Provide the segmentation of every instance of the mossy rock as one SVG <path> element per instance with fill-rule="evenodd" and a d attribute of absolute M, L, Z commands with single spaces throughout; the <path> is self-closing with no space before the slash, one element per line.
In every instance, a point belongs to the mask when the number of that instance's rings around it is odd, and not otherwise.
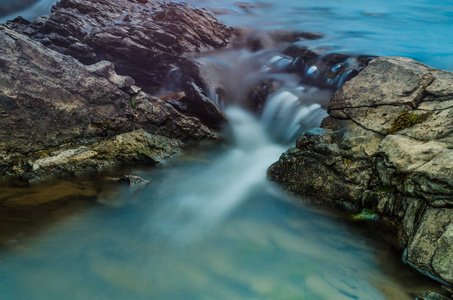
<path fill-rule="evenodd" d="M 426 116 L 420 116 L 416 113 L 411 113 L 407 110 L 403 110 L 392 123 L 391 127 L 388 129 L 386 133 L 387 135 L 392 134 L 413 126 L 422 122 L 426 120 Z"/>

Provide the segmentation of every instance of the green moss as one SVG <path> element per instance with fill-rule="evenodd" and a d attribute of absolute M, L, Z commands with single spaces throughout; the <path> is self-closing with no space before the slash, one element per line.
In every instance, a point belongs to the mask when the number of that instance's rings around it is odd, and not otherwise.
<path fill-rule="evenodd" d="M 378 218 L 377 214 L 375 214 L 374 210 L 366 209 L 362 210 L 359 214 L 352 215 L 350 219 L 358 221 L 363 220 L 377 220 Z"/>
<path fill-rule="evenodd" d="M 130 101 L 132 109 L 135 109 L 136 107 L 136 96 L 131 96 L 130 99 Z"/>
<path fill-rule="evenodd" d="M 397 117 L 393 122 L 391 126 L 387 131 L 386 134 L 393 134 L 397 132 L 413 126 L 416 124 L 423 122 L 425 118 L 421 118 L 417 113 L 411 113 L 407 110 L 403 110 Z"/>
<path fill-rule="evenodd" d="M 350 166 L 352 162 L 351 160 L 347 158 L 343 158 L 343 160 L 345 167 L 350 167 Z"/>
<path fill-rule="evenodd" d="M 373 191 L 380 194 L 381 193 L 385 192 L 386 193 L 395 193 L 396 190 L 395 187 L 389 186 L 385 186 L 379 185 L 375 187 Z"/>
<path fill-rule="evenodd" d="M 40 150 L 39 153 L 42 154 L 42 155 L 47 157 L 48 156 L 50 155 L 46 153 L 42 150 Z"/>

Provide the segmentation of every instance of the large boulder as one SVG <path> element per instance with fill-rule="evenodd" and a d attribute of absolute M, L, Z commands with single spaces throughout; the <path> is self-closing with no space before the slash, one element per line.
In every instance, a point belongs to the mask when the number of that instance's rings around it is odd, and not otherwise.
<path fill-rule="evenodd" d="M 132 78 L 117 75 L 110 63 L 102 62 L 94 66 L 85 66 L 73 58 L 56 52 L 1 24 L 0 25 L 0 175 L 23 173 L 27 169 L 29 158 L 38 159 L 51 149 L 55 151 L 76 145 L 85 145 L 138 129 L 142 129 L 151 134 L 164 136 L 186 142 L 215 138 L 216 134 L 209 129 L 197 118 L 184 115 L 165 102 L 140 91 L 134 84 Z"/>
<path fill-rule="evenodd" d="M 50 17 L 38 18 L 29 25 L 20 18 L 7 24 L 49 47 L 61 53 L 70 55 L 76 58 L 84 64 L 93 64 L 105 59 L 114 63 L 119 74 L 131 76 L 146 92 L 153 92 L 159 88 L 170 70 L 176 65 L 185 60 L 184 55 L 189 53 L 200 52 L 227 46 L 231 40 L 234 30 L 218 22 L 214 17 L 204 10 L 192 8 L 184 4 L 164 3 L 160 1 L 126 0 L 105 1 L 91 0 L 63 0 L 54 5 Z"/>
<path fill-rule="evenodd" d="M 367 67 L 335 93 L 328 106 L 329 116 L 323 120 L 321 128 L 308 131 L 300 136 L 295 147 L 288 150 L 269 170 L 269 177 L 296 194 L 309 195 L 321 201 L 352 207 L 356 212 L 365 211 L 373 213 L 398 226 L 400 246 L 405 249 L 405 259 L 418 269 L 446 284 L 453 284 L 453 271 L 451 227 L 453 220 L 453 110 L 453 73 L 431 68 L 410 59 L 398 57 L 372 59 Z"/>

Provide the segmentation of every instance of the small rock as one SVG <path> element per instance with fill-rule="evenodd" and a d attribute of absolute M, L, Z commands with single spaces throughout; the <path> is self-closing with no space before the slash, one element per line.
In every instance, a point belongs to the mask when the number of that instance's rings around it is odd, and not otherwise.
<path fill-rule="evenodd" d="M 185 91 L 186 97 L 179 100 L 187 108 L 187 112 L 195 116 L 201 120 L 205 125 L 209 127 L 217 130 L 221 128 L 227 121 L 225 114 L 215 105 L 195 83 L 190 82 L 186 86 Z"/>
<path fill-rule="evenodd" d="M 97 63 L 86 67 L 89 71 L 94 73 L 109 80 L 117 86 L 118 88 L 123 89 L 131 88 L 136 82 L 129 76 L 121 76 L 116 74 L 114 64 L 108 61 L 101 61 Z M 133 88 L 136 90 L 138 88 Z"/>
<path fill-rule="evenodd" d="M 149 181 L 144 179 L 141 177 L 133 175 L 125 175 L 119 180 L 123 182 L 124 182 L 130 186 L 135 186 L 144 184 L 149 183 Z"/>
<path fill-rule="evenodd" d="M 440 294 L 435 292 L 429 291 L 424 291 L 423 294 L 422 299 L 425 300 L 451 300 L 451 298 Z"/>

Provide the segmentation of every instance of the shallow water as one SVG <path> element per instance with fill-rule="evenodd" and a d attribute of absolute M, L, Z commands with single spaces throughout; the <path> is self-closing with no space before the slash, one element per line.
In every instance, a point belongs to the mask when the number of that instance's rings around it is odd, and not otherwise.
<path fill-rule="evenodd" d="M 215 63 L 224 66 L 221 77 L 228 96 L 220 104 L 225 110 L 231 125 L 224 132 L 226 143 L 213 148 L 192 150 L 156 169 L 146 171 L 132 170 L 152 182 L 142 187 L 114 190 L 108 185 L 100 192 L 92 186 L 98 206 L 66 213 L 66 217 L 30 234 L 23 234 L 29 226 L 19 225 L 10 230 L 15 236 L 9 239 L 0 258 L 0 295 L 6 299 L 409 299 L 409 292 L 433 285 L 402 265 L 398 253 L 376 236 L 349 224 L 334 214 L 312 209 L 281 192 L 266 179 L 266 170 L 293 141 L 302 130 L 318 126 L 326 113 L 323 108 L 332 91 L 324 91 L 303 85 L 298 75 L 278 73 L 279 79 L 285 83 L 280 90 L 270 96 L 260 116 L 254 116 L 240 108 L 250 87 L 259 80 L 273 76 L 272 68 L 278 68 L 279 58 L 276 48 L 256 53 L 241 50 L 217 53 L 199 59 L 201 63 Z M 278 7 L 271 1 L 249 2 L 253 7 L 236 4 L 232 1 L 190 0 L 191 4 L 210 8 L 227 24 L 249 26 L 266 30 L 283 29 L 322 32 L 326 37 L 310 42 L 312 47 L 329 46 L 336 51 L 348 51 L 371 54 L 407 55 L 441 68 L 453 68 L 450 50 L 452 43 L 448 34 L 452 28 L 452 14 L 446 2 L 413 1 L 405 3 L 354 1 L 341 4 L 337 1 L 319 1 L 314 5 L 306 1 L 280 0 Z M 48 11 L 53 1 L 42 1 L 22 14 L 29 18 Z M 36 192 L 25 196 L 31 204 L 35 201 Z M 14 227 L 13 219 L 7 224 Z"/>
<path fill-rule="evenodd" d="M 239 154 L 227 148 L 196 152 L 191 156 L 187 155 L 171 162 L 164 168 L 135 172 L 153 182 L 143 188 L 119 190 L 116 197 L 109 196 L 101 201 L 105 204 L 84 212 L 72 213 L 71 217 L 52 226 L 28 239 L 20 238 L 2 254 L 0 261 L 0 295 L 5 299 L 279 299 L 410 299 L 408 293 L 420 279 L 401 267 L 401 261 L 392 261 L 391 266 L 404 274 L 405 284 L 398 282 L 400 273 L 385 267 L 390 257 L 394 259 L 392 249 L 375 236 L 366 234 L 333 215 L 311 209 L 302 204 L 298 205 L 260 177 L 252 179 L 225 166 L 225 160 L 242 161 Z M 237 186 L 242 184 L 249 186 L 246 192 Z M 219 191 L 229 198 L 219 196 Z"/>
<path fill-rule="evenodd" d="M 228 144 L 193 149 L 160 167 L 145 171 L 132 171 L 152 182 L 138 187 L 113 189 L 109 183 L 102 188 L 78 184 L 76 188 L 84 190 L 87 197 L 96 191 L 98 205 L 84 211 L 76 210 L 65 218 L 31 234 L 18 233 L 5 244 L 0 259 L 0 295 L 6 299 L 271 299 L 410 299 L 410 293 L 423 287 L 433 287 L 431 283 L 403 264 L 394 250 L 376 235 L 347 224 L 335 214 L 311 208 L 282 192 L 266 179 L 266 169 L 286 147 L 274 142 L 259 119 L 237 107 L 230 107 L 225 110 L 232 125 L 227 135 Z M 36 193 L 25 195 L 32 204 Z"/>

